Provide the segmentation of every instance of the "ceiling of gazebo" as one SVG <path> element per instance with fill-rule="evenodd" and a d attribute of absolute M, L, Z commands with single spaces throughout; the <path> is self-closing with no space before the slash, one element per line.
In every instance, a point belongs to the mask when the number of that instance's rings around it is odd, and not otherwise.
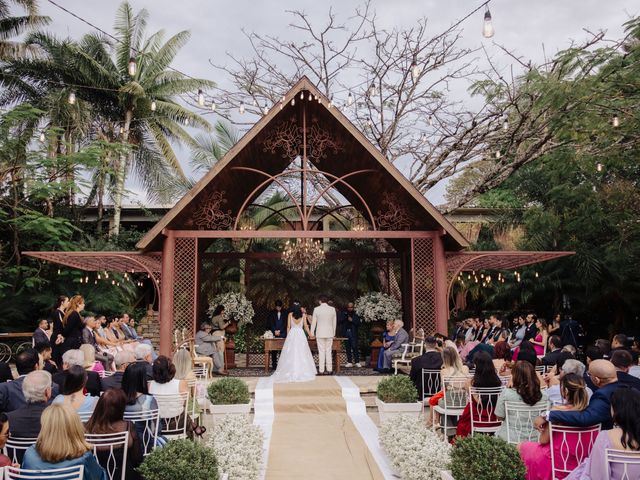
<path fill-rule="evenodd" d="M 179 230 L 230 230 L 238 228 L 239 213 L 273 184 L 286 191 L 286 184 L 280 184 L 282 174 L 296 158 L 306 150 L 310 170 L 321 172 L 325 184 L 333 182 L 332 187 L 368 221 L 371 229 L 395 231 L 440 231 L 444 233 L 444 241 L 447 251 L 457 251 L 469 245 L 460 232 L 395 168 L 337 108 L 328 108 L 328 100 L 304 77 L 289 92 L 282 103 L 273 107 L 180 201 L 145 236 L 136 246 L 144 250 L 161 248 L 162 231 L 166 229 Z M 313 198 L 299 211 L 303 217 L 307 214 Z M 309 94 L 318 96 L 321 101 L 307 99 Z M 305 100 L 300 99 L 300 92 L 304 92 Z M 301 135 L 306 124 L 306 136 Z"/>

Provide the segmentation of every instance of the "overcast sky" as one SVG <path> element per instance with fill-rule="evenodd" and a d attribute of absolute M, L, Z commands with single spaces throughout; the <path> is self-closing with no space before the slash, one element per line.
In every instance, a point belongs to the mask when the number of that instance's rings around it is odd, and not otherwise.
<path fill-rule="evenodd" d="M 190 75 L 214 80 L 220 85 L 228 85 L 228 80 L 210 66 L 208 58 L 219 64 L 226 62 L 226 54 L 242 59 L 250 55 L 250 48 L 240 29 L 273 35 L 295 42 L 297 33 L 288 26 L 292 16 L 286 12 L 293 9 L 306 11 L 312 22 L 323 24 L 330 6 L 342 18 L 349 17 L 362 2 L 353 0 L 238 0 L 230 1 L 208 0 L 129 0 L 135 11 L 145 7 L 150 13 L 148 32 L 165 29 L 168 35 L 187 29 L 191 31 L 191 41 L 179 54 L 173 66 Z M 622 37 L 623 23 L 633 16 L 640 14 L 640 1 L 634 0 L 492 0 L 490 6 L 496 33 L 492 40 L 486 40 L 481 36 L 482 12 L 477 13 L 462 24 L 464 46 L 477 47 L 484 43 L 491 54 L 506 70 L 511 62 L 492 42 L 499 43 L 535 62 L 542 62 L 545 52 L 548 57 L 568 46 L 572 40 L 579 41 L 587 36 L 583 29 L 607 31 L 610 38 Z M 384 27 L 411 27 L 419 17 L 427 17 L 435 35 L 471 11 L 483 2 L 468 0 L 373 0 L 372 5 Z M 60 4 L 99 27 L 111 33 L 116 10 L 120 2 L 116 0 L 55 0 Z M 41 0 L 41 13 L 52 17 L 52 22 L 48 30 L 62 36 L 76 38 L 89 31 L 90 27 L 54 6 L 46 0 Z M 436 204 L 442 202 L 442 187 L 426 195 Z M 183 167 L 188 168 L 189 160 L 186 152 L 181 152 Z M 136 190 L 136 185 L 130 184 L 130 190 Z"/>

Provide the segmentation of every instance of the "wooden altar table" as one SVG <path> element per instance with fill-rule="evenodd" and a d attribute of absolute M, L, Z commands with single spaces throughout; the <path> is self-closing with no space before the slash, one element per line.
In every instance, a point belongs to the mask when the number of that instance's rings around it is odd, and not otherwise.
<path fill-rule="evenodd" d="M 269 366 L 270 352 L 275 351 L 281 351 L 286 339 L 282 338 L 273 338 L 271 339 L 263 338 L 264 343 L 265 361 L 265 372 L 269 372 Z M 340 372 L 340 366 L 338 354 L 343 351 L 342 342 L 346 340 L 346 338 L 336 337 L 333 339 L 332 350 L 332 357 L 335 374 Z M 309 346 L 312 352 L 316 353 L 318 352 L 316 340 L 308 340 Z"/>

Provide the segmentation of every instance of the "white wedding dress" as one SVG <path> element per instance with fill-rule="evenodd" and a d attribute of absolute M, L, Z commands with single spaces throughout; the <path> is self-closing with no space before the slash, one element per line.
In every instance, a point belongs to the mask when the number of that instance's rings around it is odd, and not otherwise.
<path fill-rule="evenodd" d="M 309 347 L 307 338 L 303 329 L 304 318 L 296 320 L 291 316 L 291 327 L 288 333 L 279 358 L 277 368 L 272 377 L 275 383 L 305 382 L 314 380 L 317 372 L 315 363 Z"/>

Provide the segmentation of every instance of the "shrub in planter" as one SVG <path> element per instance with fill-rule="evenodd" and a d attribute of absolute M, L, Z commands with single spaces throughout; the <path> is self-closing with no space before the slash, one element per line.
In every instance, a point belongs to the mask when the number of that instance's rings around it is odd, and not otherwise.
<path fill-rule="evenodd" d="M 479 434 L 472 437 L 458 438 L 451 454 L 451 471 L 455 480 L 525 480 L 526 470 L 516 447 L 497 437 Z"/>
<path fill-rule="evenodd" d="M 215 424 L 212 434 L 207 443 L 208 447 L 211 448 L 218 460 L 218 464 L 221 472 L 228 474 L 230 479 L 255 480 L 259 479 L 263 456 L 263 433 L 259 426 L 253 425 L 247 415 L 228 415 Z"/>
<path fill-rule="evenodd" d="M 217 459 L 212 450 L 189 439 L 169 441 L 165 447 L 155 449 L 145 457 L 138 470 L 145 480 L 218 480 L 219 476 Z"/>
<path fill-rule="evenodd" d="M 210 384 L 208 388 L 208 395 L 209 399 L 213 405 L 225 405 L 246 404 L 250 402 L 250 394 L 247 384 L 238 378 L 228 377 L 230 378 L 224 378 Z"/>
<path fill-rule="evenodd" d="M 382 401 L 386 403 L 413 403 L 417 401 L 418 395 L 417 389 L 409 377 L 402 375 L 395 375 L 384 378 L 377 385 L 377 397 Z"/>

